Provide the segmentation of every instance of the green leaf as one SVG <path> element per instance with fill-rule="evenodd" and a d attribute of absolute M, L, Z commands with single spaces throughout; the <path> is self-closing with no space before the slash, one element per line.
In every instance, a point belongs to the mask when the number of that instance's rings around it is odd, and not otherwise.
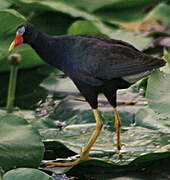
<path fill-rule="evenodd" d="M 49 160 L 59 158 L 67 158 L 67 157 L 76 155 L 76 153 L 72 151 L 60 142 L 53 140 L 46 140 L 44 141 L 45 149 L 44 160 Z"/>
<path fill-rule="evenodd" d="M 4 0 L 1 0 L 0 5 L 0 10 L 2 10 L 9 7 L 11 5 L 8 1 Z"/>
<path fill-rule="evenodd" d="M 123 112 L 120 114 L 122 121 L 122 129 L 121 138 L 123 145 L 122 149 L 121 158 L 115 151 L 115 137 L 114 122 L 113 113 L 109 112 L 101 112 L 102 119 L 105 125 L 101 132 L 90 153 L 91 156 L 99 157 L 108 158 L 113 162 L 123 165 L 123 164 L 127 164 L 136 158 L 144 154 L 147 154 L 155 152 L 165 152 L 170 150 L 169 141 L 169 137 L 170 123 L 169 119 L 163 116 L 158 115 L 152 110 L 148 108 L 141 109 L 136 115 L 132 113 L 134 107 L 130 107 L 129 112 Z M 64 123 L 63 124 L 62 128 L 54 129 L 47 127 L 49 129 L 40 128 L 40 132 L 44 139 L 61 142 L 71 150 L 79 154 L 81 149 L 88 140 L 93 131 L 95 127 L 95 121 L 92 112 L 89 110 L 82 110 L 87 103 L 70 99 L 63 101 L 57 106 L 53 113 L 48 116 L 56 123 L 59 121 Z M 60 153 L 60 149 L 55 148 L 55 153 L 58 154 Z"/>
<path fill-rule="evenodd" d="M 75 176 L 79 178 L 80 179 L 89 179 L 89 178 L 106 180 L 111 179 L 130 179 L 128 180 L 145 179 L 157 179 L 168 179 L 169 175 L 170 157 L 170 152 L 167 152 L 163 153 L 153 153 L 146 155 L 144 155 L 138 158 L 133 161 L 128 165 L 124 165 L 120 166 L 115 164 L 97 160 L 91 160 L 82 162 L 75 166 L 70 169 L 67 173 L 68 176 Z M 161 167 L 160 169 L 160 165 L 162 165 Z"/>
<path fill-rule="evenodd" d="M 41 171 L 36 169 L 28 168 L 19 168 L 17 169 L 16 169 L 9 171 L 3 176 L 3 180 L 24 180 L 22 179 L 27 180 L 55 180 L 52 177 Z"/>
<path fill-rule="evenodd" d="M 53 72 L 57 72 L 57 69 L 47 65 L 39 67 L 32 69 L 25 70 L 21 70 L 18 72 L 17 85 L 16 92 L 16 96 L 14 105 L 23 109 L 31 109 L 35 108 L 36 103 L 37 103 L 41 100 L 45 99 L 47 95 L 47 91 L 43 88 L 39 86 L 40 84 L 43 80 L 44 79 L 49 76 L 49 74 Z M 0 93 L 0 100 L 1 98 L 0 104 L 1 106 L 5 106 L 6 104 L 7 93 L 9 77 L 9 73 L 1 73 L 0 83 L 0 87 L 2 87 Z M 30 85 L 31 83 L 31 87 Z"/>
<path fill-rule="evenodd" d="M 37 167 L 40 163 L 42 159 L 44 151 L 44 147 L 39 134 L 32 126 L 28 124 L 26 120 L 20 117 L 10 114 L 6 114 L 8 115 L 1 115 L 0 118 L 0 128 L 1 126 L 0 133 L 0 167 L 4 169 L 4 170 L 8 170 L 13 168 L 16 167 Z"/>
<path fill-rule="evenodd" d="M 170 119 L 166 117 L 161 114 L 156 113 L 151 109 L 147 107 L 143 108 L 142 108 L 137 112 L 135 117 L 136 125 L 139 126 L 152 130 L 158 130 L 162 132 L 163 133 L 165 133 L 169 131 L 170 129 L 170 121 L 169 121 Z M 163 144 L 161 143 L 165 143 L 166 142 L 164 138 L 164 142 L 162 142 L 160 140 L 160 144 L 162 144 L 162 148 L 163 146 Z"/>
<path fill-rule="evenodd" d="M 43 1 L 28 0 L 30 1 L 22 0 L 9 0 L 12 2 L 18 4 L 16 5 L 25 6 L 29 9 L 28 10 L 31 8 L 32 10 L 39 11 L 54 11 L 66 14 L 72 17 L 77 18 L 82 18 L 90 21 L 103 33 L 109 34 L 112 30 L 112 29 L 103 24 L 98 17 L 92 14 L 80 9 L 74 7 L 74 5 L 67 4 L 66 2 L 52 0 L 48 1 L 42 0 Z"/>
<path fill-rule="evenodd" d="M 70 16 L 67 16 L 69 15 L 58 12 L 50 11 L 46 12 L 47 11 L 36 14 L 32 17 L 31 18 L 30 22 L 36 26 L 39 30 L 45 33 L 52 35 L 62 35 L 67 33 L 67 30 L 70 25 L 76 20 Z M 54 20 L 55 18 L 55 22 Z"/>
<path fill-rule="evenodd" d="M 141 33 L 134 32 L 130 32 L 123 30 L 120 29 L 118 30 L 113 29 L 108 35 L 106 30 L 104 29 L 99 28 L 92 23 L 93 22 L 87 21 L 76 21 L 76 22 L 72 24 L 68 30 L 68 33 L 71 34 L 95 34 L 109 36 L 109 37 L 115 39 L 119 39 L 128 42 L 132 44 L 137 48 L 141 50 L 143 50 L 150 42 L 151 44 L 152 38 L 150 37 L 145 37 L 140 34 Z"/>
<path fill-rule="evenodd" d="M 93 13 L 102 20 L 105 21 L 112 23 L 115 21 L 121 22 L 124 21 L 133 21 L 142 20 L 147 16 L 148 12 L 144 9 L 149 7 L 150 9 L 150 5 L 156 5 L 156 3 L 163 2 L 163 0 L 154 0 L 156 1 L 148 0 L 137 1 L 135 0 L 125 0 L 127 1 L 121 0 L 112 0 L 112 4 L 111 2 L 109 6 L 109 4 L 103 7 L 102 7 L 95 12 Z"/>
<path fill-rule="evenodd" d="M 78 90 L 72 81 L 68 78 L 62 78 L 64 79 L 57 78 L 56 74 L 52 73 L 54 74 L 51 74 L 50 76 L 43 80 L 41 84 L 39 85 L 42 87 L 48 90 L 49 91 L 53 91 L 63 93 L 73 93 L 78 92 Z"/>
<path fill-rule="evenodd" d="M 26 22 L 26 18 L 20 14 L 16 11 L 12 9 L 8 9 L 0 11 L 0 23 L 1 21 L 0 36 L 2 36 L 5 32 L 5 34 L 9 34 L 12 30 L 14 33 L 15 28 L 20 24 Z"/>
<path fill-rule="evenodd" d="M 165 48 L 163 52 L 164 56 L 164 57 L 168 63 L 168 64 L 170 68 L 170 52 L 166 49 Z"/>
<path fill-rule="evenodd" d="M 8 9 L 0 11 L 0 19 L 1 25 L 0 32 L 1 38 L 2 36 L 0 43 L 0 61 L 1 65 L 0 72 L 9 70 L 10 67 L 7 61 L 9 54 L 8 49 L 10 44 L 14 38 L 15 35 L 11 36 L 12 35 L 10 34 L 15 32 L 18 25 L 26 22 L 26 18 L 23 16 L 18 12 L 12 9 Z M 21 61 L 21 63 L 20 68 L 33 67 L 44 63 L 42 61 L 40 58 L 29 46 L 23 45 L 21 46 L 16 48 L 13 52 L 15 51 L 17 53 L 21 54 L 23 61 Z"/>
<path fill-rule="evenodd" d="M 69 27 L 68 32 L 68 34 L 96 34 L 100 35 L 102 34 L 101 31 L 100 32 L 98 28 L 96 28 L 96 27 L 92 22 L 88 21 L 81 21 L 83 20 L 79 21 L 81 20 L 75 22 Z"/>
<path fill-rule="evenodd" d="M 170 86 L 169 81 L 170 83 L 170 74 L 162 72 L 163 71 L 155 70 L 157 71 L 153 72 L 149 78 L 148 83 L 147 89 L 146 96 L 147 97 L 150 108 L 157 112 L 161 113 L 169 117 L 170 117 L 170 96 L 169 92 Z"/>
<path fill-rule="evenodd" d="M 170 158 L 170 152 L 166 152 L 162 153 L 152 153 L 145 155 L 142 156 L 136 159 L 129 164 L 129 167 L 134 170 L 138 169 L 144 167 L 142 168 L 147 168 L 147 167 L 152 165 L 154 161 L 155 162 L 158 163 L 159 161 L 160 160 L 168 158 Z"/>
<path fill-rule="evenodd" d="M 147 16 L 147 18 L 152 18 L 158 20 L 159 20 L 165 24 L 167 26 L 169 26 L 170 24 L 169 20 L 170 16 L 170 5 L 168 5 L 164 3 L 161 3 L 153 9 Z"/>
<path fill-rule="evenodd" d="M 4 56 L 0 56 L 0 60 L 1 64 L 0 72 L 9 71 L 10 67 L 8 60 L 8 56 L 13 53 L 17 53 L 21 55 L 22 59 L 19 66 L 19 69 L 30 68 L 38 66 L 44 64 L 44 63 L 41 59 L 33 49 L 27 45 L 22 45 L 19 47 L 18 47 L 9 54 L 8 49 L 8 48 L 10 44 L 10 42 L 8 41 L 9 43 L 6 47 L 4 44 L 0 47 L 3 48 L 4 52 Z M 0 45 L 2 44 L 1 42 Z"/>
<path fill-rule="evenodd" d="M 103 0 L 97 1 L 99 0 L 92 0 L 94 1 L 86 0 L 78 0 L 80 1 L 74 0 L 67 1 L 63 0 L 58 0 L 61 2 L 68 3 L 66 4 L 71 5 L 77 8 L 83 9 L 89 12 L 92 12 L 100 8 L 104 7 L 108 5 L 112 5 L 113 4 L 115 0 L 106 0 L 108 1 Z"/>
<path fill-rule="evenodd" d="M 150 42 L 151 44 L 152 38 L 142 36 L 140 33 L 127 31 L 123 30 L 120 29 L 120 30 L 111 31 L 113 32 L 109 34 L 109 37 L 122 40 L 128 42 L 140 50 L 143 50 Z"/>

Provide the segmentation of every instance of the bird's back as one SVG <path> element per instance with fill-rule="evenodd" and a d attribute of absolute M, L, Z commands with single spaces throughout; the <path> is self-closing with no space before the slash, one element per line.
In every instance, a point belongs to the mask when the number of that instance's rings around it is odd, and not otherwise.
<path fill-rule="evenodd" d="M 68 74 L 71 78 L 75 78 L 80 79 L 85 82 L 93 84 L 101 84 L 103 80 L 111 80 L 109 79 L 124 77 L 150 71 L 156 68 L 158 68 L 164 65 L 165 61 L 160 58 L 156 58 L 149 55 L 144 54 L 128 43 L 120 40 L 116 40 L 108 38 L 95 35 L 71 35 L 67 36 L 59 36 L 55 39 L 62 44 L 61 48 L 64 48 L 65 52 L 63 52 L 65 55 L 64 60 L 63 71 Z"/>

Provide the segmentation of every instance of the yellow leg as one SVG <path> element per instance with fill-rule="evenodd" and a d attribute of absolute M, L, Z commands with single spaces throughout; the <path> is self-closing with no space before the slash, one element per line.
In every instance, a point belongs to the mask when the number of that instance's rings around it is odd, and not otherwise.
<path fill-rule="evenodd" d="M 113 107 L 113 111 L 115 116 L 115 121 L 116 135 L 116 146 L 118 153 L 121 149 L 121 141 L 120 137 L 121 131 L 121 120 L 118 112 L 116 108 Z"/>
<path fill-rule="evenodd" d="M 97 158 L 89 157 L 89 153 L 92 147 L 100 133 L 103 125 L 103 123 L 100 116 L 98 109 L 94 109 L 92 110 L 96 121 L 96 127 L 94 131 L 89 139 L 87 143 L 82 149 L 82 151 L 80 155 L 80 158 L 72 162 L 56 163 L 58 162 L 45 162 L 44 164 L 52 165 L 61 166 L 73 166 L 77 164 L 81 161 L 83 160 L 94 159 L 99 159 Z"/>
<path fill-rule="evenodd" d="M 95 142 L 101 131 L 103 124 L 102 119 L 101 121 L 100 115 L 98 109 L 93 109 L 93 113 L 96 121 L 96 128 L 91 136 L 88 141 L 86 145 L 82 148 L 82 152 L 80 156 L 80 159 L 83 160 L 88 159 L 89 153 L 91 149 L 91 148 Z"/>

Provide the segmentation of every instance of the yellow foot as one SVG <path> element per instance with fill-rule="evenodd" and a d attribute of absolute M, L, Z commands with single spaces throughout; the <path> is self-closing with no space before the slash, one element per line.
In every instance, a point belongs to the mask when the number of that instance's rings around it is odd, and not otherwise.
<path fill-rule="evenodd" d="M 125 144 L 121 143 L 122 144 L 117 144 L 113 145 L 117 148 L 115 148 L 116 150 L 115 149 L 116 153 L 120 153 L 121 150 L 123 146 L 127 146 Z"/>
<path fill-rule="evenodd" d="M 74 166 L 80 162 L 80 159 L 77 159 L 77 160 L 69 162 L 42 162 L 42 164 L 48 165 L 52 165 L 62 167 L 67 167 Z"/>
<path fill-rule="evenodd" d="M 42 164 L 49 165 L 51 165 L 63 167 L 75 166 L 76 165 L 80 162 L 88 160 L 96 160 L 105 161 L 109 161 L 106 159 L 99 158 L 93 157 L 87 157 L 87 158 L 82 160 L 79 158 L 76 160 L 69 162 L 42 162 Z"/>
<path fill-rule="evenodd" d="M 126 105 L 134 105 L 138 102 L 135 100 L 128 100 L 123 103 Z"/>
<path fill-rule="evenodd" d="M 121 144 L 117 144 L 116 147 L 116 152 L 118 152 L 119 153 L 121 149 L 122 145 Z"/>

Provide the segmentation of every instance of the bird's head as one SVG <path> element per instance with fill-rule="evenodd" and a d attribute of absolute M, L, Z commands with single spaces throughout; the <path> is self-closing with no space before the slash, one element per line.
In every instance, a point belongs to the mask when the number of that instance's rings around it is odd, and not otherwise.
<path fill-rule="evenodd" d="M 23 24 L 18 27 L 17 27 L 15 39 L 12 42 L 9 48 L 9 52 L 10 51 L 16 47 L 17 46 L 23 43 L 27 43 L 31 44 L 31 42 L 33 42 L 36 38 L 38 34 L 38 32 L 33 25 L 28 23 L 29 24 Z"/>

